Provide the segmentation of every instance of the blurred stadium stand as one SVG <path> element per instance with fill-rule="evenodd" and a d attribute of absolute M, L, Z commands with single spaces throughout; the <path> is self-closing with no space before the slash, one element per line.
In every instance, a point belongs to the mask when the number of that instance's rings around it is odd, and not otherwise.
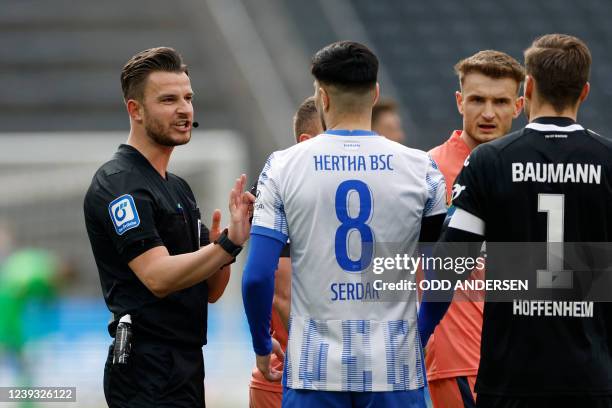
<path fill-rule="evenodd" d="M 408 144 L 423 149 L 428 149 L 448 138 L 451 130 L 461 127 L 461 119 L 457 112 L 453 93 L 459 87 L 452 66 L 461 59 L 483 49 L 496 49 L 504 51 L 522 61 L 522 51 L 539 35 L 555 32 L 577 35 L 588 43 L 593 56 L 593 66 L 591 76 L 591 95 L 581 110 L 579 120 L 582 124 L 605 135 L 612 135 L 612 125 L 606 113 L 612 99 L 612 58 L 609 51 L 612 46 L 612 2 L 605 0 L 520 1 L 508 0 L 498 1 L 476 0 L 465 2 L 450 0 L 431 0 L 424 2 L 393 0 L 380 1 L 358 0 L 341 0 L 330 2 L 321 0 L 307 3 L 292 1 L 286 3 L 296 24 L 317 24 L 317 29 L 300 31 L 311 53 L 327 43 L 334 34 L 333 26 L 358 24 L 365 27 L 369 43 L 376 51 L 394 86 L 393 95 L 399 97 L 408 133 Z M 339 3 L 352 7 L 358 17 L 358 21 L 325 21 L 324 7 Z M 525 118 L 520 118 L 515 124 L 515 129 L 525 124 Z M 382 81 L 382 93 L 388 92 Z"/>
<path fill-rule="evenodd" d="M 41 0 L 5 0 L 0 15 L 0 81 L 5 89 L 0 99 L 0 132 L 119 130 L 127 132 L 129 125 L 122 99 L 119 78 L 121 67 L 135 52 L 155 46 L 172 46 L 181 52 L 189 66 L 196 98 L 195 105 L 198 120 L 204 129 L 232 128 L 242 132 L 257 157 L 263 157 L 286 136 L 288 146 L 291 142 L 289 131 L 293 100 L 273 102 L 267 101 L 267 111 L 262 112 L 262 101 L 271 95 L 255 94 L 244 72 L 259 74 L 260 81 L 266 78 L 260 71 L 270 68 L 260 63 L 248 65 L 248 61 L 238 60 L 240 47 L 236 42 L 243 40 L 242 47 L 248 51 L 253 48 L 254 36 L 241 36 L 251 21 L 247 13 L 239 14 L 236 10 L 245 9 L 241 1 L 197 0 L 182 0 L 171 2 L 156 0 L 138 0 L 127 2 L 112 0 L 107 2 L 58 0 L 53 2 Z M 274 83 L 266 92 L 275 92 Z M 271 122 L 270 117 L 282 118 Z"/>
<path fill-rule="evenodd" d="M 484 49 L 496 49 L 504 51 L 522 61 L 522 51 L 539 35 L 555 32 L 577 35 L 589 45 L 593 58 L 593 67 L 591 75 L 591 94 L 580 112 L 579 122 L 589 128 L 608 136 L 612 135 L 612 123 L 606 113 L 612 99 L 612 57 L 609 51 L 612 45 L 612 2 L 606 0 L 516 1 L 502 1 L 472 0 L 468 2 L 459 2 L 452 0 L 431 0 L 424 2 L 393 0 L 378 2 L 363 0 L 352 0 L 352 4 L 365 25 L 372 41 L 398 88 L 403 108 L 415 123 L 418 134 L 408 136 L 415 146 L 426 149 L 433 147 L 449 136 L 451 130 L 462 127 L 453 96 L 458 85 L 452 66 L 461 59 Z M 515 123 L 515 129 L 526 124 L 523 117 Z"/>
<path fill-rule="evenodd" d="M 264 0 L 249 2 L 242 0 L 185 0 L 166 2 L 158 0 L 121 2 L 5 0 L 0 18 L 0 56 L 3 61 L 0 78 L 6 89 L 0 99 L 0 131 L 97 130 L 126 130 L 128 125 L 121 99 L 118 78 L 120 67 L 135 51 L 156 45 L 171 45 L 181 51 L 191 68 L 198 118 L 204 128 L 232 128 L 243 134 L 253 153 L 256 171 L 269 151 L 291 144 L 289 129 L 292 107 L 313 91 L 308 71 L 310 55 L 324 45 L 340 38 L 352 38 L 366 42 L 378 52 L 383 67 L 382 90 L 385 95 L 396 97 L 401 101 L 411 146 L 427 149 L 444 139 L 450 130 L 460 125 L 453 98 L 457 83 L 452 67 L 460 59 L 482 49 L 494 48 L 506 51 L 520 60 L 524 48 L 538 35 L 549 32 L 565 32 L 578 35 L 588 43 L 593 53 L 592 92 L 582 112 L 581 122 L 596 131 L 609 135 L 612 129 L 602 111 L 612 97 L 612 83 L 608 80 L 612 59 L 607 51 L 612 45 L 612 2 L 606 0 L 512 1 L 493 2 L 478 0 L 462 3 L 449 0 L 432 0 L 427 2 L 348 0 L 302 2 L 298 1 Z"/>

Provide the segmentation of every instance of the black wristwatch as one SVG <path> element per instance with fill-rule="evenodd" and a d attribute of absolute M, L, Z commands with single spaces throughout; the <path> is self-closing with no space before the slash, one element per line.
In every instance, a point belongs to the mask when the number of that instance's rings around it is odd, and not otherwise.
<path fill-rule="evenodd" d="M 228 230 L 226 227 L 219 236 L 214 242 L 214 244 L 218 245 L 225 251 L 235 259 L 240 252 L 243 248 L 242 246 L 234 244 L 228 237 Z"/>

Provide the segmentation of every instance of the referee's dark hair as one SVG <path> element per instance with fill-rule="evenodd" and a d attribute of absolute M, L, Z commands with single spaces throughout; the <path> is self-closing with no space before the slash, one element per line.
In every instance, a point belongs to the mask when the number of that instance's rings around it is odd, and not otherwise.
<path fill-rule="evenodd" d="M 187 66 L 183 63 L 182 58 L 178 52 L 172 48 L 168 47 L 157 47 L 142 51 L 132 57 L 124 66 L 121 73 L 121 83 L 124 99 L 126 102 L 131 99 L 142 101 L 146 82 L 150 73 L 158 71 L 180 73 L 184 72 L 188 74 Z"/>
<path fill-rule="evenodd" d="M 579 99 L 585 85 L 589 79 L 591 62 L 592 62 L 591 54 L 585 43 L 576 37 L 564 34 L 550 34 L 538 37 L 524 53 L 526 73 L 535 79 L 535 85 L 540 96 L 554 108 L 559 114 L 567 107 L 575 106 Z"/>
<path fill-rule="evenodd" d="M 311 72 L 315 79 L 320 83 L 337 87 L 340 91 L 359 92 L 364 92 L 372 90 L 376 85 L 379 62 L 373 52 L 364 45 L 356 42 L 346 41 L 339 41 L 331 44 L 318 51 L 314 56 L 312 60 Z"/>

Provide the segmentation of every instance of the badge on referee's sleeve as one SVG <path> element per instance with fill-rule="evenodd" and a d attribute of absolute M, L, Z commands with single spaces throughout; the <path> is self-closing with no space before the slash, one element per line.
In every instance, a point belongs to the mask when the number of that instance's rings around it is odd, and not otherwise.
<path fill-rule="evenodd" d="M 108 209 L 109 209 L 109 213 L 115 229 L 118 235 L 122 235 L 127 231 L 140 225 L 140 221 L 133 197 L 128 193 L 117 198 L 110 203 Z"/>

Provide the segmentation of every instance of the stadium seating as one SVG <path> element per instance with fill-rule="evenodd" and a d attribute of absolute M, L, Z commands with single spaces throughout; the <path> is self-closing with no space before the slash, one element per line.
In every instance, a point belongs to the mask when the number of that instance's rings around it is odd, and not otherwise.
<path fill-rule="evenodd" d="M 215 76 L 214 68 L 206 56 L 213 53 L 205 49 L 207 43 L 193 39 L 194 20 L 188 18 L 190 10 L 173 3 L 159 0 L 120 2 L 75 2 L 64 0 L 49 2 L 33 0 L 9 0 L 4 2 L 0 20 L 2 31 L 0 38 L 0 58 L 3 62 L 0 79 L 3 85 L 3 95 L 0 99 L 0 131 L 120 130 L 126 128 L 127 124 L 119 83 L 119 69 L 134 52 L 157 45 L 174 46 L 181 51 L 198 79 L 193 85 L 198 96 L 197 102 L 200 109 L 206 111 L 207 127 L 226 128 L 231 123 L 226 112 L 228 108 L 227 100 L 217 96 L 227 94 L 222 91 L 222 82 L 205 80 Z"/>
<path fill-rule="evenodd" d="M 589 99 L 582 110 L 579 120 L 585 126 L 603 134 L 612 135 L 612 125 L 606 112 L 612 96 L 612 83 L 609 79 L 612 57 L 608 51 L 612 45 L 612 26 L 608 23 L 612 12 L 612 3 L 604 0 L 592 0 L 577 2 L 566 0 L 552 2 L 543 0 L 527 2 L 478 0 L 467 2 L 457 2 L 453 0 L 432 0 L 425 2 L 394 0 L 379 2 L 364 0 L 348 1 L 354 8 L 371 41 L 394 84 L 406 117 L 411 117 L 418 134 L 408 134 L 408 144 L 428 150 L 448 137 L 451 130 L 461 126 L 461 120 L 457 113 L 453 95 L 458 85 L 452 66 L 460 59 L 483 49 L 500 49 L 522 61 L 522 52 L 536 36 L 554 31 L 576 35 L 587 42 L 593 55 L 592 86 Z M 321 30 L 302 30 L 302 35 L 311 50 L 318 48 L 329 38 L 329 24 L 350 24 L 350 22 L 325 22 L 317 2 L 287 2 L 289 13 L 297 22 L 317 14 Z M 522 126 L 526 121 L 522 118 L 515 122 L 515 128 Z"/>

